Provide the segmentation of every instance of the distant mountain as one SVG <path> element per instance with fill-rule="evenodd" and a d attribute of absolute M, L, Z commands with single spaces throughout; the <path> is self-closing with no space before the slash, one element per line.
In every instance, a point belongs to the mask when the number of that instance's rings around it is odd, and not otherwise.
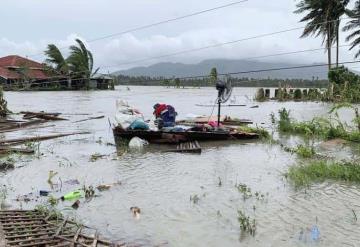
<path fill-rule="evenodd" d="M 206 75 L 210 73 L 211 68 L 216 67 L 219 74 L 220 73 L 226 73 L 244 71 L 253 71 L 267 69 L 292 67 L 296 66 L 311 65 L 309 64 L 294 64 L 282 62 L 264 62 L 249 60 L 238 60 L 216 59 L 212 59 L 210 60 L 205 60 L 199 63 L 195 64 L 171 63 L 172 62 L 155 64 L 147 67 L 137 67 L 126 70 L 118 71 L 112 74 L 119 75 L 133 76 L 168 77 L 181 77 L 201 75 Z M 265 72 L 258 72 L 242 74 L 239 74 L 233 77 L 246 77 L 260 79 L 264 79 L 268 78 L 275 79 L 311 79 L 315 78 L 322 79 L 327 79 L 327 66 L 319 67 L 271 71 Z"/>

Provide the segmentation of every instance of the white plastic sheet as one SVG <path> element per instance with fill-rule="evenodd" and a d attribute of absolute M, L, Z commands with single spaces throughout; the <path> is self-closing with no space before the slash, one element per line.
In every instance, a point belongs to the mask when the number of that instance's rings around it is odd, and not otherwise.
<path fill-rule="evenodd" d="M 143 121 L 143 115 L 136 109 L 130 106 L 129 105 L 126 101 L 122 100 L 117 100 L 116 105 L 117 113 L 116 111 L 115 119 L 118 125 L 122 127 L 123 129 L 127 129 L 134 121 L 138 119 L 142 119 Z"/>

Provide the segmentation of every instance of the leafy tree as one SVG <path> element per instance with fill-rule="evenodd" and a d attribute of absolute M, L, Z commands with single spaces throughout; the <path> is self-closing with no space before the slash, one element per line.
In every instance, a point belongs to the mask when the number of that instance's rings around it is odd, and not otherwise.
<path fill-rule="evenodd" d="M 330 81 L 331 81 L 338 85 L 344 85 L 345 83 L 346 82 L 350 84 L 351 85 L 357 85 L 360 81 L 360 77 L 354 73 L 350 71 L 349 70 L 349 69 L 343 66 L 339 66 L 341 67 L 335 68 L 330 70 L 328 76 Z"/>
<path fill-rule="evenodd" d="M 211 84 L 215 84 L 218 78 L 218 75 L 217 70 L 215 67 L 211 69 L 210 74 L 210 82 Z"/>
<path fill-rule="evenodd" d="M 180 88 L 180 85 L 181 83 L 179 78 L 176 78 L 174 81 L 175 86 L 176 88 Z"/>

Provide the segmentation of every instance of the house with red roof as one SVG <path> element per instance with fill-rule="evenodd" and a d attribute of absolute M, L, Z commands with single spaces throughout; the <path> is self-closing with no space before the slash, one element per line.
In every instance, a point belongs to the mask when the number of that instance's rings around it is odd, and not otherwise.
<path fill-rule="evenodd" d="M 2 57 L 0 59 L 0 82 L 4 87 L 9 86 L 15 83 L 21 83 L 25 84 L 26 83 L 37 82 L 37 81 L 41 82 L 49 80 L 50 76 L 48 74 L 46 70 L 46 66 L 45 65 L 29 59 L 20 56 L 14 55 Z"/>
<path fill-rule="evenodd" d="M 5 90 L 8 89 L 20 88 L 29 90 L 33 89 L 36 90 L 40 88 L 47 89 L 73 89 L 75 90 L 84 88 L 84 79 L 74 79 L 63 75 L 59 72 L 50 69 L 44 64 L 16 55 L 5 56 L 0 58 L 0 84 Z M 89 83 L 90 89 L 109 89 L 109 85 L 113 82 L 113 78 L 102 74 L 96 74 L 91 77 Z"/>

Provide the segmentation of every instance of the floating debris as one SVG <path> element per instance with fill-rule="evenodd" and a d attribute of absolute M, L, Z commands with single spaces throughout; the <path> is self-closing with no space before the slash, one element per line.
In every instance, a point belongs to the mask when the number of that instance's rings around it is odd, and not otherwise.
<path fill-rule="evenodd" d="M 133 206 L 135 207 L 130 207 L 130 211 L 132 212 L 134 217 L 138 219 L 140 216 L 141 211 L 139 207 Z"/>
<path fill-rule="evenodd" d="M 102 115 L 102 116 L 91 117 L 84 119 L 73 122 L 73 123 L 77 123 L 91 120 L 100 119 L 104 118 L 105 116 Z"/>
<path fill-rule="evenodd" d="M 0 236 L 4 236 L 0 241 L 1 246 L 25 246 L 32 247 L 45 246 L 49 247 L 54 246 L 92 246 L 97 247 L 110 246 L 114 247 L 127 246 L 123 243 L 113 242 L 100 238 L 98 231 L 72 221 L 67 218 L 64 219 L 60 213 L 55 212 L 51 212 L 43 210 L 34 210 L 30 211 L 22 210 L 13 210 L 9 211 L 0 211 Z"/>
<path fill-rule="evenodd" d="M 201 153 L 202 151 L 202 149 L 198 141 L 194 141 L 192 142 L 187 142 L 178 144 L 176 149 L 172 149 L 164 151 L 164 152 L 168 152 L 185 153 Z"/>
<path fill-rule="evenodd" d="M 75 209 L 78 209 L 80 205 L 80 201 L 78 200 L 74 202 L 71 207 Z"/>
<path fill-rule="evenodd" d="M 106 184 L 98 185 L 96 188 L 100 191 L 104 191 L 108 190 L 112 187 L 116 185 L 120 185 L 123 183 L 119 182 L 117 182 L 110 184 Z"/>

